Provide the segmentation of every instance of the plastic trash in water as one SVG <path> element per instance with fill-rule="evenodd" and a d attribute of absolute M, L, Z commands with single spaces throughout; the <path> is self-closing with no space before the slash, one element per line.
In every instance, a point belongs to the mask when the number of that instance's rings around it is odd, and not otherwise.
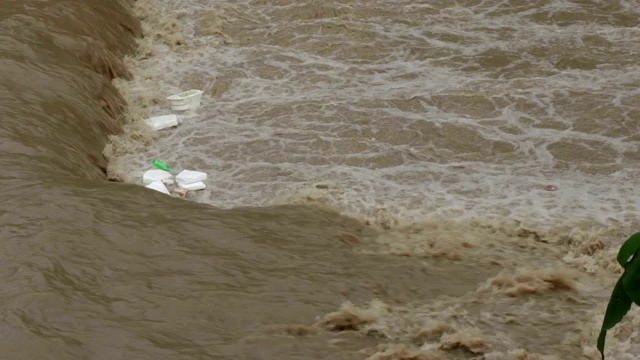
<path fill-rule="evenodd" d="M 206 188 L 206 184 L 204 182 L 208 177 L 206 173 L 197 171 L 187 170 L 182 170 L 176 177 L 176 181 L 179 188 L 186 190 L 192 191 L 201 190 Z"/>
<path fill-rule="evenodd" d="M 166 98 L 166 99 L 170 101 L 172 110 L 176 111 L 180 111 L 193 110 L 197 108 L 201 105 L 201 99 L 203 92 L 202 90 L 195 90 L 193 89 L 172 95 Z"/>
<path fill-rule="evenodd" d="M 147 171 L 143 174 L 143 184 L 146 185 L 156 181 L 161 181 L 166 184 L 168 183 L 172 183 L 172 174 L 164 170 L 156 169 L 152 169 Z"/>
<path fill-rule="evenodd" d="M 157 131 L 172 127 L 178 126 L 178 119 L 176 115 L 170 114 L 172 115 L 164 115 L 150 118 L 145 120 L 146 124 L 151 127 L 155 131 Z"/>
<path fill-rule="evenodd" d="M 161 161 L 157 159 L 154 159 L 152 163 L 156 168 L 163 170 L 169 173 L 173 172 L 172 171 L 172 169 L 167 165 Z"/>
<path fill-rule="evenodd" d="M 186 185 L 204 181 L 207 180 L 207 174 L 203 172 L 187 170 L 183 170 L 176 176 L 176 180 L 180 186 L 182 185 Z"/>
<path fill-rule="evenodd" d="M 165 185 L 162 181 L 154 181 L 144 187 L 163 193 L 167 195 L 170 195 L 170 193 Z"/>
<path fill-rule="evenodd" d="M 206 188 L 206 184 L 202 181 L 197 181 L 199 182 L 195 182 L 187 184 L 181 183 L 179 181 L 178 185 L 180 188 L 185 190 L 192 191 L 202 190 Z"/>

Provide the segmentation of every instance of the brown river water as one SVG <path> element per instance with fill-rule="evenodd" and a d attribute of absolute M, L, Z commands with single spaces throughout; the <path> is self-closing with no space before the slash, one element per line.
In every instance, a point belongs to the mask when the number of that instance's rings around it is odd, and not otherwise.
<path fill-rule="evenodd" d="M 0 359 L 182 360 L 209 359 L 335 359 L 408 360 L 465 359 L 509 360 L 600 359 L 594 344 L 608 298 L 619 271 L 614 259 L 621 241 L 640 228 L 638 199 L 640 100 L 640 6 L 636 1 L 558 0 L 411 1 L 357 0 L 290 1 L 236 0 L 9 0 L 0 6 L 0 275 Z M 176 168 L 208 172 L 207 189 L 178 198 L 140 187 L 140 177 L 156 157 Z M 179 127 L 154 133 L 142 123 L 145 117 L 172 113 L 164 97 L 189 88 L 204 89 L 203 104 L 195 113 L 181 114 Z M 608 336 L 607 359 L 637 359 L 640 353 L 640 310 L 634 309 Z"/>

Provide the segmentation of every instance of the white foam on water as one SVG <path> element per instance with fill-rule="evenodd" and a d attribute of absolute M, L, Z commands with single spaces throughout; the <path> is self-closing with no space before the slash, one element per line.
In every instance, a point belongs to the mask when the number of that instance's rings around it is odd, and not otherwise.
<path fill-rule="evenodd" d="M 225 208 L 311 201 L 388 227 L 441 217 L 514 218 L 548 227 L 558 222 L 586 221 L 627 226 L 637 223 L 638 214 L 638 110 L 640 70 L 632 55 L 640 46 L 633 40 L 639 30 L 602 21 L 563 23 L 559 13 L 570 11 L 581 14 L 573 3 L 565 1 L 541 5 L 532 1 L 514 11 L 507 2 L 487 1 L 466 8 L 444 2 L 420 4 L 410 1 L 364 1 L 304 3 L 244 1 L 237 2 L 185 0 L 162 4 L 164 13 L 180 17 L 185 46 L 156 45 L 153 56 L 137 64 L 150 73 L 125 86 L 138 87 L 157 99 L 191 88 L 203 88 L 202 106 L 178 128 L 164 134 L 146 150 L 112 159 L 113 167 L 129 180 L 156 157 L 177 169 L 192 168 L 209 173 L 207 187 L 195 200 Z M 150 109 L 155 113 L 167 112 L 169 104 L 161 100 Z M 619 6 L 638 10 L 637 5 L 620 1 Z M 544 190 L 552 184 L 557 191 Z"/>

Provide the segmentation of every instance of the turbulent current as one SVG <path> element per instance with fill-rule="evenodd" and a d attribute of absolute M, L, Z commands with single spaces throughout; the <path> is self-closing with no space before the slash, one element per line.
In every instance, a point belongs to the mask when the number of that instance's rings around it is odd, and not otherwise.
<path fill-rule="evenodd" d="M 614 259 L 622 240 L 640 229 L 640 65 L 640 3 L 630 0 L 421 0 L 237 0 L 6 0 L 0 8 L 0 253 L 0 359 L 183 360 L 209 359 L 524 360 L 600 359 L 594 345 L 608 299 L 620 270 Z M 207 172 L 206 189 L 172 197 L 143 187 L 141 176 L 158 158 L 178 171 L 185 169 Z M 606 356 L 613 360 L 636 359 L 640 354 L 640 310 L 634 309 L 609 333 Z M 178 127 L 153 133 L 143 119 L 173 113 L 165 97 L 187 89 L 203 89 L 202 107 L 180 114 Z"/>

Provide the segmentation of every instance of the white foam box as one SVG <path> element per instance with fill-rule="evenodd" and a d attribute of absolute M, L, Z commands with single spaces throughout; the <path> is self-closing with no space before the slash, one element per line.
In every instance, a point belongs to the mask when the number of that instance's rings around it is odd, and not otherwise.
<path fill-rule="evenodd" d="M 170 101 L 172 110 L 177 111 L 193 110 L 201 106 L 201 98 L 204 91 L 192 89 L 187 91 L 172 95 L 166 98 Z"/>
<path fill-rule="evenodd" d="M 145 186 L 147 188 L 160 192 L 167 194 L 165 195 L 170 195 L 169 191 L 168 190 L 162 181 L 155 181 Z"/>
<path fill-rule="evenodd" d="M 176 176 L 176 180 L 179 185 L 186 185 L 194 183 L 201 182 L 207 179 L 207 174 L 203 172 L 194 171 L 188 170 L 183 170 Z"/>
<path fill-rule="evenodd" d="M 155 169 L 147 170 L 143 175 L 143 184 L 146 185 L 150 184 L 156 181 L 161 181 L 164 183 L 171 183 L 172 175 L 168 172 L 163 170 Z"/>
<path fill-rule="evenodd" d="M 145 120 L 148 126 L 149 126 L 155 131 L 157 131 L 176 126 L 178 125 L 178 119 L 176 115 L 170 114 L 172 115 L 166 115 L 154 117 Z"/>
<path fill-rule="evenodd" d="M 182 189 L 190 191 L 202 190 L 206 188 L 206 184 L 204 182 L 200 181 L 199 182 L 189 183 L 191 184 L 186 184 L 178 183 L 178 186 Z"/>

